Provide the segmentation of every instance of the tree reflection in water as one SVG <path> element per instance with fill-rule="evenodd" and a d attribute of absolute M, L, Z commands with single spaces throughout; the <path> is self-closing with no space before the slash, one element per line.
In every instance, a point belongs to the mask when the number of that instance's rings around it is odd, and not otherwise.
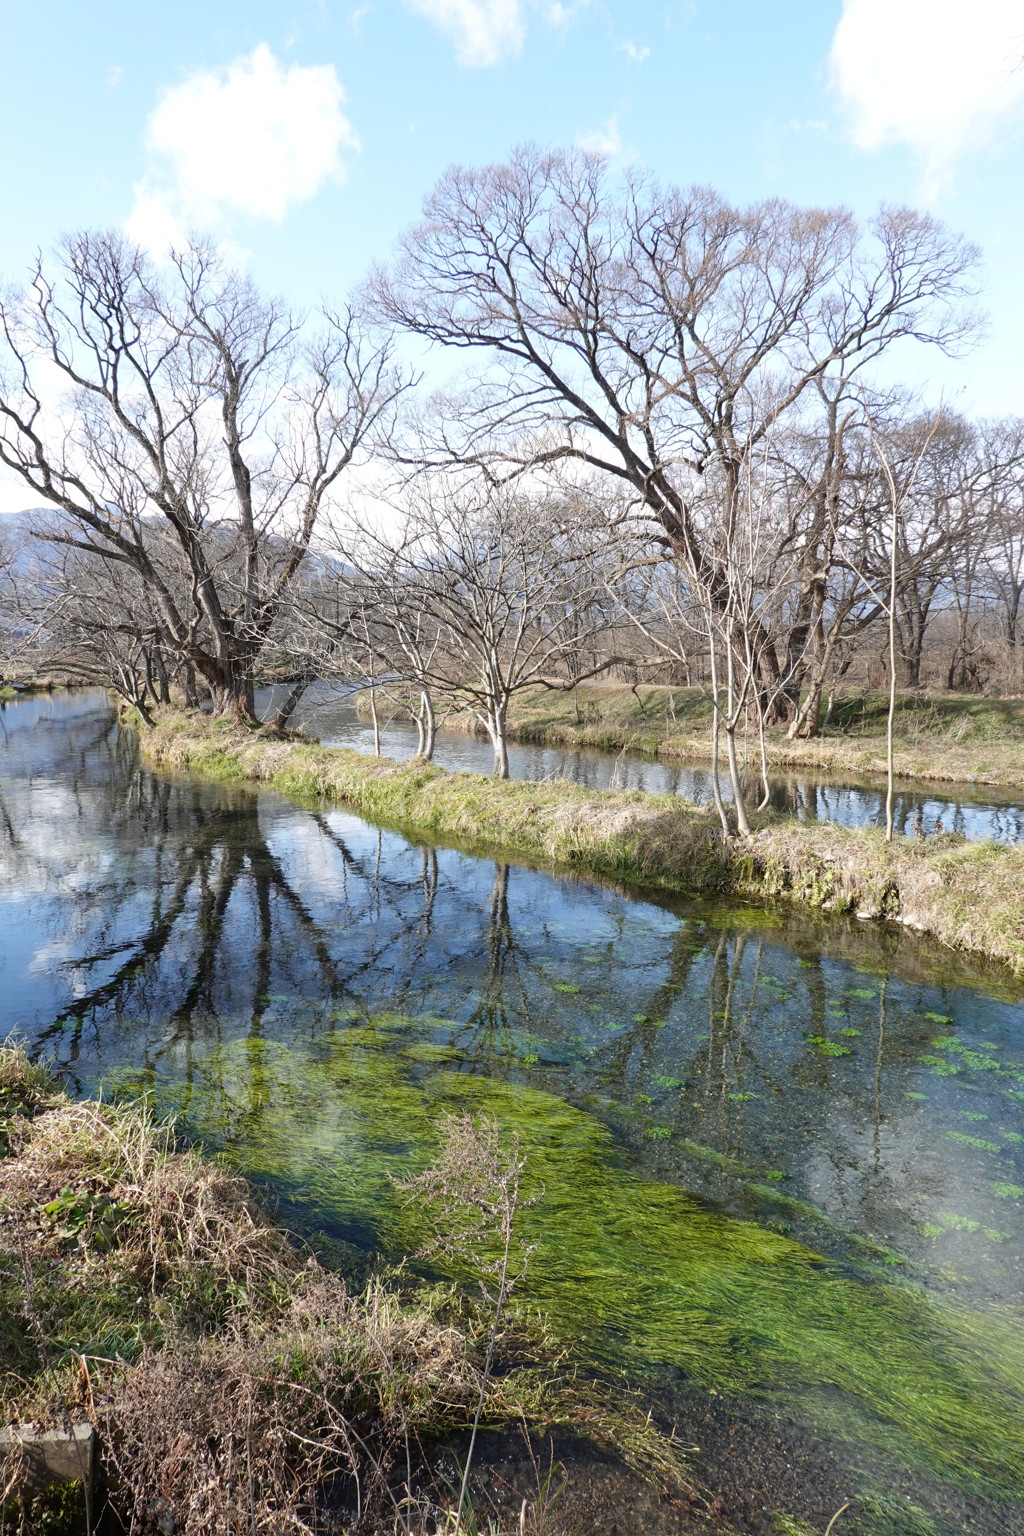
<path fill-rule="evenodd" d="M 248 1104 L 252 1113 L 276 1091 L 266 1044 L 322 1053 L 339 1031 L 383 1013 L 410 1017 L 448 1070 L 534 1084 L 601 1116 L 635 1165 L 739 1213 L 770 1221 L 830 1251 L 847 1251 L 850 1233 L 968 1273 L 990 1294 L 1009 1296 L 1020 1290 L 1022 1202 L 997 1197 L 995 1185 L 1022 1186 L 1020 1125 L 1024 1088 L 1016 995 L 998 996 L 1000 982 L 912 937 L 871 925 L 632 896 L 599 885 L 412 843 L 334 807 L 310 806 L 226 784 L 151 775 L 140 767 L 132 734 L 118 730 L 103 698 L 37 708 L 28 730 L 5 716 L 0 844 L 1 1007 L 4 1029 L 17 1025 L 84 1090 L 112 1072 L 133 1071 L 138 1081 L 190 1083 L 231 1042 L 250 1041 Z M 947 1221 L 940 1251 L 931 1236 L 944 1212 L 1002 1234 L 997 1246 Z M 417 1070 L 426 1088 L 432 1069 L 424 1052 Z M 932 1042 L 955 1037 L 958 1056 Z"/>

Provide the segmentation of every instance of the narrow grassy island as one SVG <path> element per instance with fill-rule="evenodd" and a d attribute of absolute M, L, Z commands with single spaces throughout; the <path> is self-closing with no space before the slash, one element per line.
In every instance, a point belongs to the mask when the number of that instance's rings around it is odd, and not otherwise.
<path fill-rule="evenodd" d="M 709 760 L 713 706 L 705 690 L 597 682 L 567 692 L 542 688 L 524 689 L 511 703 L 508 719 L 509 736 L 517 742 L 645 753 L 667 760 Z M 932 693 L 902 693 L 897 698 L 894 722 L 894 765 L 898 779 L 1024 787 L 1024 700 Z M 767 730 L 765 743 L 768 766 L 830 776 L 877 776 L 885 773 L 887 698 L 880 693 L 852 691 L 836 695 L 816 736 L 793 735 L 785 723 Z M 480 724 L 470 710 L 454 709 L 445 716 L 445 728 L 477 733 Z M 360 697 L 360 713 L 369 718 L 369 698 Z M 752 735 L 747 746 L 754 756 L 758 747 Z"/>
<path fill-rule="evenodd" d="M 372 820 L 410 832 L 540 861 L 609 879 L 703 895 L 733 895 L 757 900 L 778 899 L 865 918 L 889 918 L 930 935 L 948 946 L 1002 962 L 1024 975 L 1024 849 L 968 840 L 950 835 L 921 839 L 899 837 L 887 845 L 880 831 L 766 818 L 750 839 L 724 840 L 713 812 L 673 796 L 585 789 L 565 782 L 498 781 L 476 774 L 452 773 L 418 760 L 405 764 L 242 727 L 230 721 L 168 711 L 140 734 L 143 754 L 152 764 L 259 784 L 302 797 L 343 801 Z"/>

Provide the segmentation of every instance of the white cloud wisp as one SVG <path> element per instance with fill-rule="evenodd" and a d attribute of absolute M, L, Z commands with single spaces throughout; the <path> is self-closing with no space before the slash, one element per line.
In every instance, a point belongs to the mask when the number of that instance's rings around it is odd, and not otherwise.
<path fill-rule="evenodd" d="M 859 148 L 871 151 L 892 143 L 909 146 L 923 161 L 928 191 L 935 193 L 962 157 L 991 143 L 1004 131 L 1012 131 L 1024 121 L 1024 13 L 1019 0 L 975 0 L 967 7 L 959 0 L 845 0 L 830 53 L 833 83 L 848 110 L 850 137 Z"/>
<path fill-rule="evenodd" d="M 359 148 L 351 126 L 343 111 L 344 95 L 333 66 L 282 66 L 265 44 L 221 69 L 198 71 L 164 93 L 148 120 L 146 142 L 151 164 L 135 190 L 136 202 L 126 226 L 130 235 L 160 254 L 192 226 L 220 230 L 232 215 L 279 222 L 293 205 L 309 200 L 329 181 L 341 182 L 346 171 L 341 151 Z"/>
<path fill-rule="evenodd" d="M 468 67 L 488 67 L 521 52 L 526 30 L 524 10 L 519 0 L 405 0 L 409 8 L 426 19 L 454 42 L 458 63 Z"/>
<path fill-rule="evenodd" d="M 622 153 L 623 145 L 617 117 L 613 115 L 598 129 L 578 135 L 576 143 L 585 151 L 609 157 Z"/>
<path fill-rule="evenodd" d="M 404 0 L 408 9 L 423 17 L 454 42 L 457 62 L 464 67 L 477 68 L 494 66 L 520 54 L 526 38 L 529 12 L 537 12 L 549 27 L 564 29 L 570 25 L 579 11 L 589 4 L 588 0 L 517 0 Z"/>

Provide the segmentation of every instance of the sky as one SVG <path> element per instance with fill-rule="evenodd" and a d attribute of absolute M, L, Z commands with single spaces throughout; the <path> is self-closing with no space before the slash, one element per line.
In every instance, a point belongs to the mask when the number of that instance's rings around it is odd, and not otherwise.
<path fill-rule="evenodd" d="M 5 84 L 0 99 L 4 154 L 0 282 L 19 282 L 36 250 L 79 228 L 122 228 L 156 252 L 188 229 L 208 231 L 249 268 L 260 285 L 302 305 L 339 301 L 417 216 L 423 197 L 449 164 L 501 161 L 517 143 L 579 144 L 606 152 L 613 167 L 641 166 L 667 182 L 709 184 L 738 204 L 779 196 L 803 205 L 843 205 L 866 217 L 882 203 L 920 206 L 980 245 L 987 331 L 966 361 L 948 364 L 922 350 L 903 367 L 914 386 L 970 414 L 1024 414 L 1024 3 L 1020 0 L 598 0 L 186 0 L 146 7 L 117 0 L 38 0 L 0 12 Z M 0 483 L 0 510 L 27 505 L 24 492 Z"/>

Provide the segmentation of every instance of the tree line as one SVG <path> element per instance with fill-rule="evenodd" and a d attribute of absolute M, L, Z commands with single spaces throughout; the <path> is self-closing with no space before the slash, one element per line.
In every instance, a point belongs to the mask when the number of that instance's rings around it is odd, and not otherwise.
<path fill-rule="evenodd" d="M 710 189 L 665 187 L 640 174 L 615 179 L 599 156 L 524 148 L 503 165 L 449 171 L 427 199 L 422 220 L 344 308 L 303 317 L 264 293 L 200 239 L 157 263 L 115 233 L 74 235 L 0 306 L 0 459 L 42 508 L 25 549 L 0 548 L 6 649 L 30 646 L 73 674 L 110 683 L 144 715 L 171 699 L 252 720 L 257 682 L 275 676 L 293 684 L 277 718 L 282 726 L 312 676 L 348 676 L 403 689 L 429 757 L 439 706 L 474 709 L 494 746 L 496 773 L 506 773 L 509 702 L 527 686 L 569 690 L 601 674 L 703 687 L 713 704 L 715 735 L 734 776 L 737 731 L 818 733 L 837 685 L 894 659 L 903 685 L 1019 689 L 1024 583 L 1024 422 L 968 420 L 944 404 L 925 404 L 899 383 L 899 359 L 912 348 L 962 353 L 976 330 L 977 250 L 915 210 L 884 209 L 871 221 L 776 200 L 736 209 Z M 407 360 L 425 350 L 452 361 L 447 386 L 430 390 Z"/>

